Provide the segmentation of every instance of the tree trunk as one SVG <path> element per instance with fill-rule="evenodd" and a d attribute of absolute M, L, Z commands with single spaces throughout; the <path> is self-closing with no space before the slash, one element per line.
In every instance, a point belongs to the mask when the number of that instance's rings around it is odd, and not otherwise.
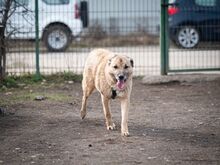
<path fill-rule="evenodd" d="M 5 41 L 4 32 L 3 28 L 0 27 L 0 81 L 2 81 L 6 75 L 6 48 Z"/>
<path fill-rule="evenodd" d="M 6 43 L 5 30 L 7 25 L 7 21 L 10 16 L 9 12 L 10 10 L 10 8 L 12 4 L 13 0 L 6 0 L 4 6 L 4 10 L 1 12 L 3 12 L 0 24 L 0 81 L 1 81 L 5 78 L 6 74 Z"/>

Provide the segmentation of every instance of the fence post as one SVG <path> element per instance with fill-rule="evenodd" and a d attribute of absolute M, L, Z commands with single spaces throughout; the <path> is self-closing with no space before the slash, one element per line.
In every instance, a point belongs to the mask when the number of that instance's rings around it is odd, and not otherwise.
<path fill-rule="evenodd" d="M 38 0 L 35 0 L 35 48 L 36 64 L 36 79 L 39 80 L 41 78 L 40 73 L 39 57 L 39 13 Z"/>
<path fill-rule="evenodd" d="M 160 65 L 161 75 L 167 75 L 168 69 L 169 64 L 167 63 L 169 62 L 168 57 L 168 41 L 169 43 L 168 34 L 168 15 L 167 10 L 168 4 L 168 0 L 161 0 L 161 11 L 160 28 L 160 45 L 161 61 L 161 67 Z"/>

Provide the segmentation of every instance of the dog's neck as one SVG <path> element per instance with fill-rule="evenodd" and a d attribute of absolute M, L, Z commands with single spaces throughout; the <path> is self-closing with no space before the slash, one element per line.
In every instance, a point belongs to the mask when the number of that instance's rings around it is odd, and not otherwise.
<path fill-rule="evenodd" d="M 111 76 L 108 72 L 106 68 L 105 69 L 105 77 L 108 84 L 108 85 L 112 87 L 115 86 L 115 81 L 114 77 Z M 106 65 L 106 67 L 107 67 L 107 66 Z"/>
<path fill-rule="evenodd" d="M 123 97 L 125 96 L 123 95 L 125 95 L 127 91 L 127 86 L 126 88 L 122 90 L 118 90 L 117 88 L 111 87 L 111 98 L 114 99 L 117 97 L 120 97 L 118 98 Z"/>
<path fill-rule="evenodd" d="M 114 99 L 115 99 L 117 95 L 117 92 L 112 86 L 111 91 L 111 98 Z"/>

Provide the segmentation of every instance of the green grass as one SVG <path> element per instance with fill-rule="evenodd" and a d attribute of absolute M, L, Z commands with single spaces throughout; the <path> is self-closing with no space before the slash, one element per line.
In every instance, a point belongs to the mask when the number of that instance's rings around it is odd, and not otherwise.
<path fill-rule="evenodd" d="M 2 80 L 4 81 L 0 82 L 0 88 L 4 87 L 9 88 L 18 88 L 19 86 L 19 84 L 32 84 L 37 83 L 43 80 L 39 79 L 36 79 L 36 76 L 35 75 L 27 74 L 26 75 L 18 76 L 8 76 L 4 79 Z"/>
<path fill-rule="evenodd" d="M 69 81 L 76 82 L 81 82 L 82 78 L 82 76 L 81 75 L 77 75 L 70 72 L 63 72 L 65 73 L 60 73 L 47 76 L 44 75 L 40 77 L 40 79 L 35 76 L 37 75 L 26 74 L 28 75 L 18 76 L 9 76 L 5 78 L 1 83 L 0 81 L 0 107 L 6 107 L 12 105 L 14 105 L 28 101 L 32 101 L 34 100 L 36 96 L 44 96 L 46 99 L 46 101 L 68 102 L 72 102 L 72 97 L 64 94 L 62 93 L 49 93 L 47 89 L 48 89 L 55 86 L 66 83 L 69 83 Z M 39 93 L 39 88 L 41 88 L 40 92 Z"/>
<path fill-rule="evenodd" d="M 41 83 L 43 81 L 45 81 L 49 83 L 60 83 L 68 81 L 79 82 L 81 82 L 82 78 L 82 75 L 77 75 L 71 72 L 62 72 L 64 73 L 59 73 L 51 75 L 42 75 L 39 79 L 36 75 L 30 74 L 28 74 L 20 76 L 7 76 L 4 80 L 0 82 L 0 90 L 3 90 L 9 88 L 18 88 L 21 86 L 29 85 L 33 85 Z"/>
<path fill-rule="evenodd" d="M 44 79 L 49 82 L 58 83 L 64 82 L 66 81 L 81 82 L 82 79 L 82 75 L 77 75 L 71 72 L 62 72 L 64 73 L 51 74 L 53 75 L 46 76 L 42 76 L 43 78 Z"/>
<path fill-rule="evenodd" d="M 72 98 L 63 94 L 54 93 L 52 94 L 42 92 L 42 93 L 35 92 L 31 93 L 25 93 L 27 92 L 23 93 L 23 95 L 16 95 L 11 97 L 12 100 L 15 100 L 19 102 L 26 101 L 35 100 L 35 97 L 38 96 L 43 96 L 47 99 L 45 100 L 60 101 L 67 101 Z"/>
<path fill-rule="evenodd" d="M 13 93 L 12 93 L 6 97 L 0 99 L 0 107 L 6 107 L 11 105 L 15 105 L 21 103 L 27 102 L 30 101 L 34 101 L 36 96 L 44 96 L 46 101 L 50 101 L 65 102 L 71 102 L 73 98 L 70 96 L 64 94 L 58 93 L 52 93 L 52 94 L 44 92 L 30 92 L 27 90 L 15 89 L 17 90 L 13 90 Z"/>

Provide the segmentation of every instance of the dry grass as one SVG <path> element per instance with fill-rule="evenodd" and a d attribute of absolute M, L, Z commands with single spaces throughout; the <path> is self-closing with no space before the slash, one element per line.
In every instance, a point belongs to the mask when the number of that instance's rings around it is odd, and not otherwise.
<path fill-rule="evenodd" d="M 82 47 L 86 47 L 103 46 L 109 47 L 116 46 L 128 46 L 151 45 L 158 45 L 159 43 L 159 37 L 150 35 L 145 33 L 146 34 L 132 34 L 121 36 L 106 36 L 99 38 L 87 36 L 82 38 L 80 42 L 77 43 L 73 42 L 72 46 L 77 45 Z"/>
<path fill-rule="evenodd" d="M 68 50 L 66 51 L 71 51 L 72 48 L 76 48 L 95 47 L 102 47 L 123 46 L 138 46 L 143 45 L 147 46 L 148 45 L 158 45 L 159 43 L 159 37 L 157 36 L 150 35 L 146 33 L 136 33 L 120 36 L 113 36 L 105 34 L 104 32 L 100 33 L 96 31 L 90 31 L 90 33 L 85 34 L 87 35 L 82 36 L 80 41 L 73 40 L 73 41 Z M 34 52 L 35 50 L 35 44 L 34 40 L 13 40 L 8 42 L 8 50 L 11 52 Z M 40 51 L 42 52 L 46 52 L 47 50 L 43 42 L 40 42 Z"/>

